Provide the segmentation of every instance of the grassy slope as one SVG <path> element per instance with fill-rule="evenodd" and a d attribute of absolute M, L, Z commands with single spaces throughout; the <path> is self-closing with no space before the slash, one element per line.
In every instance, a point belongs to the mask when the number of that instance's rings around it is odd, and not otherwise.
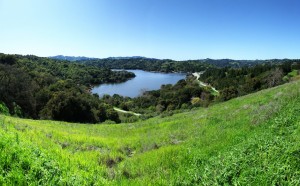
<path fill-rule="evenodd" d="M 0 183 L 20 184 L 25 183 L 56 185 L 68 183 L 75 185 L 91 184 L 134 185 L 184 185 L 243 184 L 258 185 L 282 184 L 300 185 L 300 81 L 298 81 L 215 105 L 208 108 L 203 108 L 165 118 L 153 118 L 139 123 L 116 125 L 88 125 L 49 121 L 39 121 L 20 119 L 0 115 L 0 172 Z"/>

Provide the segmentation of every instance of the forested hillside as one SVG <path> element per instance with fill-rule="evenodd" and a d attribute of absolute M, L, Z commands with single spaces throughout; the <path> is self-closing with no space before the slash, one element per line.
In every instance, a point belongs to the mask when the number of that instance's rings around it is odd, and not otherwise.
<path fill-rule="evenodd" d="M 110 105 L 101 103 L 98 98 L 89 93 L 90 85 L 108 82 L 122 82 L 134 77 L 133 73 L 122 71 L 115 72 L 105 68 L 94 67 L 62 61 L 58 61 L 50 59 L 33 56 L 7 55 L 0 53 L 0 101 L 4 107 L 8 108 L 10 114 L 21 117 L 42 118 L 79 122 L 89 122 L 94 123 L 110 119 L 119 122 L 117 114 Z"/>
<path fill-rule="evenodd" d="M 290 60 L 280 60 L 276 59 L 270 60 L 243 60 L 221 59 L 218 60 L 210 59 L 194 60 L 178 61 L 167 59 L 159 59 L 140 57 L 125 57 L 123 58 L 112 58 L 96 59 L 78 60 L 77 62 L 93 66 L 104 67 L 112 69 L 139 69 L 147 71 L 172 72 L 198 72 L 203 71 L 212 67 L 218 68 L 231 67 L 235 68 L 248 67 L 254 66 L 260 64 L 266 63 L 273 64 L 277 64 L 282 63 Z"/>
<path fill-rule="evenodd" d="M 283 60 L 253 61 L 242 60 L 238 61 L 232 60 L 214 60 L 208 59 L 204 60 L 184 61 L 160 60 L 140 57 L 124 58 L 90 59 L 84 61 L 74 62 L 32 56 L 10 55 L 0 54 L 0 100 L 3 110 L 8 109 L 10 115 L 38 119 L 49 119 L 76 122 L 100 123 L 109 120 L 110 123 L 131 122 L 160 115 L 163 117 L 189 110 L 196 107 L 207 107 L 212 104 L 282 84 L 288 82 L 299 73 L 300 65 L 299 60 Z M 165 72 L 180 71 L 192 73 L 201 71 L 202 73 L 199 79 L 190 75 L 184 80 L 178 82 L 174 85 L 163 85 L 159 90 L 147 91 L 137 98 L 130 98 L 117 95 L 100 97 L 90 93 L 91 86 L 97 84 L 122 82 L 134 77 L 134 74 L 126 71 L 113 71 L 108 68 L 128 68 L 161 71 Z M 137 116 L 116 112 L 114 107 L 141 114 Z M 209 86 L 203 86 L 203 82 Z"/>
<path fill-rule="evenodd" d="M 222 68 L 214 66 L 208 68 L 201 74 L 199 79 L 191 75 L 184 80 L 179 81 L 174 85 L 163 85 L 160 90 L 146 91 L 140 96 L 136 98 L 123 97 L 119 95 L 112 95 L 114 96 L 105 95 L 100 99 L 106 103 L 122 109 L 132 111 L 143 114 L 141 118 L 149 118 L 157 115 L 166 116 L 196 107 L 206 107 L 215 103 L 224 101 L 258 91 L 264 89 L 273 87 L 293 80 L 299 74 L 300 66 L 300 60 L 285 60 L 285 61 L 273 63 L 267 62 L 251 66 L 244 66 L 240 68 L 236 67 L 226 67 Z M 133 117 L 128 121 L 134 121 Z M 203 86 L 205 82 L 207 86 Z"/>
<path fill-rule="evenodd" d="M 228 100 L 232 98 L 244 95 L 260 90 L 276 86 L 289 81 L 291 79 L 299 74 L 300 66 L 300 60 L 286 60 L 282 62 L 274 64 L 272 63 L 265 63 L 256 65 L 252 67 L 232 68 L 228 67 L 222 68 L 208 69 L 200 76 L 200 80 L 205 82 L 213 86 L 221 92 L 221 100 Z"/>

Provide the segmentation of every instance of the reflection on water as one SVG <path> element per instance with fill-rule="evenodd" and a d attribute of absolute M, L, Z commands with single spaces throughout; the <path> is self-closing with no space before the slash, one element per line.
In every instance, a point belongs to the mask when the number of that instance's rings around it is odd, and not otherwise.
<path fill-rule="evenodd" d="M 103 84 L 99 86 L 95 86 L 92 90 L 92 93 L 96 93 L 102 96 L 105 94 L 113 95 L 114 94 L 118 94 L 124 96 L 132 97 L 136 97 L 140 95 L 143 91 L 150 90 L 156 90 L 160 88 L 162 84 L 173 84 L 177 83 L 180 79 L 185 79 L 186 74 L 182 73 L 169 73 L 149 72 L 141 70 L 126 70 L 135 73 L 136 77 L 123 83 L 119 83 L 111 84 L 113 83 Z"/>

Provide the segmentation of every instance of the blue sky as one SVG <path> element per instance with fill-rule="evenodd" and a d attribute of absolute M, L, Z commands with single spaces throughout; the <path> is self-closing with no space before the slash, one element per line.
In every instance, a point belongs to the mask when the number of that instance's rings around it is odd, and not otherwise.
<path fill-rule="evenodd" d="M 66 55 L 96 57 L 102 58 L 113 56 L 141 56 L 159 58 L 168 58 L 178 60 L 211 58 L 216 59 L 224 58 L 241 59 L 299 58 L 300 58 L 300 0 L 294 0 L 25 0 L 0 0 L 0 52 L 15 54 L 32 54 L 40 56 L 49 56 L 61 54 Z"/>

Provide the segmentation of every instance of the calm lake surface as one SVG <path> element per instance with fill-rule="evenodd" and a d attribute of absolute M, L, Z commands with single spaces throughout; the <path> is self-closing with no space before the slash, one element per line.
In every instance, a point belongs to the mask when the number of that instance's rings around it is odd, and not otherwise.
<path fill-rule="evenodd" d="M 123 83 L 117 83 L 111 84 L 113 83 L 104 84 L 97 86 L 96 86 L 92 89 L 92 93 L 96 93 L 101 96 L 105 94 L 111 95 L 118 94 L 124 96 L 133 97 L 131 98 L 141 95 L 142 92 L 146 90 L 156 90 L 160 89 L 161 85 L 166 84 L 173 84 L 177 83 L 180 79 L 185 79 L 186 75 L 185 73 L 169 73 L 149 72 L 141 70 L 125 70 L 128 71 L 133 72 L 136 76 L 136 77 Z"/>

